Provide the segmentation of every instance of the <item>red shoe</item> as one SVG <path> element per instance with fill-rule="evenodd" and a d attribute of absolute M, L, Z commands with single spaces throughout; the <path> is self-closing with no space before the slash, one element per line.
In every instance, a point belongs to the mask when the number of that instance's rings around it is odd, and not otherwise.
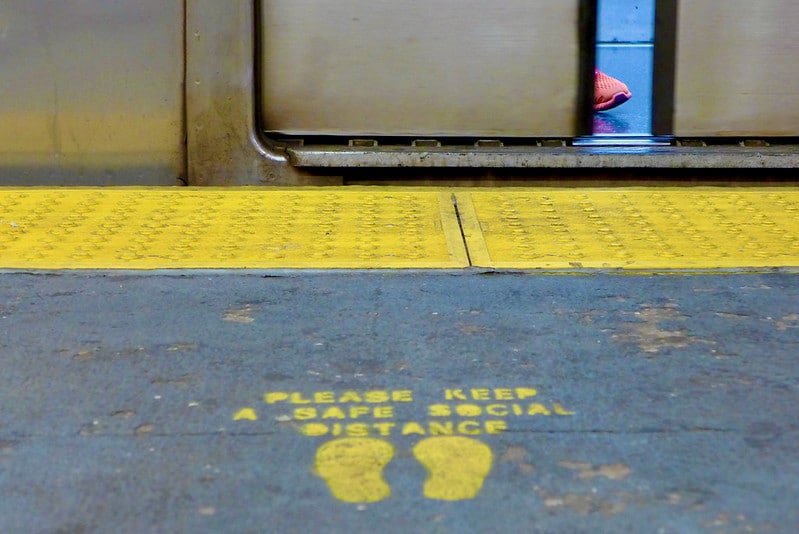
<path fill-rule="evenodd" d="M 594 111 L 606 111 L 614 108 L 624 103 L 630 99 L 632 95 L 627 86 L 622 82 L 595 69 L 594 88 Z"/>

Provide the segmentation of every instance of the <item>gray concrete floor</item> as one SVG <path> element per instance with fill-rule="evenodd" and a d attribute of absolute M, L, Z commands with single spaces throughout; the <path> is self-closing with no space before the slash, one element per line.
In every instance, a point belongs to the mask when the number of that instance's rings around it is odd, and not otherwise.
<path fill-rule="evenodd" d="M 0 274 L 0 348 L 3 383 L 0 393 L 0 531 L 5 532 L 467 532 L 796 532 L 799 527 L 799 429 L 795 412 L 799 401 L 799 287 L 793 274 L 662 276 L 591 274 L 568 276 L 429 272 L 353 273 L 179 273 Z M 355 420 L 315 419 L 330 429 L 326 436 L 308 436 L 294 410 L 310 405 L 264 401 L 268 392 L 294 392 L 303 400 L 323 391 L 339 395 L 349 390 L 411 390 L 414 402 L 394 402 L 389 435 L 371 434 L 396 452 L 383 473 L 392 494 L 379 502 L 355 503 L 340 501 L 313 467 L 320 446 L 335 439 L 333 425 Z M 426 471 L 411 451 L 425 436 L 405 425 L 430 423 L 432 404 L 464 405 L 486 409 L 490 403 L 527 405 L 534 399 L 537 413 L 451 416 L 457 422 L 503 421 L 504 433 L 468 435 L 492 450 L 491 470 L 474 498 L 449 502 L 424 495 Z M 512 396 L 516 388 L 535 388 L 538 395 L 523 401 L 447 400 L 447 393 Z M 469 458 L 448 466 L 454 477 Z M 371 413 L 358 420 L 370 426 L 378 421 Z"/>

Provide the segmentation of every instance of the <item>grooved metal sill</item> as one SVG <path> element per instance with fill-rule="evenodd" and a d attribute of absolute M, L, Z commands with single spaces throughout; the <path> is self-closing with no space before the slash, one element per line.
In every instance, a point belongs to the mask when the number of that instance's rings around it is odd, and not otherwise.
<path fill-rule="evenodd" d="M 725 168 L 734 169 L 799 168 L 799 145 L 746 146 L 742 143 L 738 145 L 696 146 L 654 146 L 650 144 L 639 146 L 507 146 L 497 147 L 449 146 L 435 147 L 380 146 L 363 147 L 355 146 L 291 146 L 286 149 L 291 164 L 298 167 L 336 168 L 439 167 L 462 168 L 606 168 L 614 169 L 637 168 L 669 169 L 674 168 Z"/>

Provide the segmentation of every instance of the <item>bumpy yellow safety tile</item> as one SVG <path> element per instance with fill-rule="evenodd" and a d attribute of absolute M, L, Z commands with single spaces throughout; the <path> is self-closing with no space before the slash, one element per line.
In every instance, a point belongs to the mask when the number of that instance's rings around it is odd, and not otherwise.
<path fill-rule="evenodd" d="M 166 188 L 0 188 L 0 268 L 25 269 L 142 269 L 211 268 L 458 268 L 469 265 L 450 193 L 427 189 L 370 188 L 258 189 L 252 188 L 218 189 Z"/>
<path fill-rule="evenodd" d="M 498 268 L 535 269 L 614 268 L 647 270 L 788 267 L 799 267 L 799 188 L 652 188 L 614 189 L 496 189 L 460 192 L 456 198 L 472 265 Z"/>

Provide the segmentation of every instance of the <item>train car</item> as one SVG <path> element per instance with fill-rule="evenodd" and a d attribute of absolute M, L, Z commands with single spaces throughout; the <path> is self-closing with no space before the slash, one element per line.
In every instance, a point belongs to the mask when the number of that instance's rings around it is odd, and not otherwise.
<path fill-rule="evenodd" d="M 658 0 L 655 7 L 651 93 L 636 96 L 651 101 L 651 131 L 632 140 L 597 136 L 591 109 L 593 70 L 596 60 L 597 0 L 540 1 L 512 0 L 490 8 L 471 0 L 440 0 L 434 3 L 349 0 L 332 8 L 316 1 L 183 0 L 104 3 L 88 0 L 59 3 L 35 0 L 0 7 L 1 73 L 0 175 L 4 183 L 245 185 L 250 184 L 336 184 L 366 169 L 416 169 L 428 174 L 456 168 L 460 173 L 590 169 L 739 169 L 796 167 L 799 130 L 799 93 L 793 61 L 799 51 L 791 35 L 799 14 L 795 1 L 730 2 Z"/>

